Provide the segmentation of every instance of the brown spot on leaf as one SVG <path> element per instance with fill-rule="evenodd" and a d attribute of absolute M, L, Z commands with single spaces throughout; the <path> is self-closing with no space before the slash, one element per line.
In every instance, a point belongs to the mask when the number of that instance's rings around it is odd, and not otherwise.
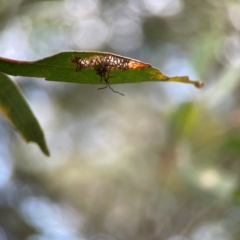
<path fill-rule="evenodd" d="M 146 68 L 150 68 L 151 66 L 152 65 L 148 64 L 136 61 L 130 60 L 129 65 L 129 69 L 135 69 Z"/>

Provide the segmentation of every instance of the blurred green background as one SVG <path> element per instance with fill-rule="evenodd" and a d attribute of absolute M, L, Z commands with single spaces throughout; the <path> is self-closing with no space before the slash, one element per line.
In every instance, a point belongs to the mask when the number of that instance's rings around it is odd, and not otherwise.
<path fill-rule="evenodd" d="M 90 50 L 110 52 L 141 60 L 159 68 L 167 75 L 188 75 L 191 79 L 205 81 L 205 88 L 200 90 L 180 83 L 152 83 L 117 85 L 111 86 L 117 91 L 124 93 L 125 97 L 115 94 L 109 89 L 97 91 L 98 86 L 92 85 L 47 82 L 43 79 L 16 77 L 12 78 L 19 84 L 44 131 L 51 154 L 51 158 L 46 158 L 35 144 L 26 144 L 1 114 L 0 119 L 0 240 L 133 240 L 156 240 L 160 239 L 175 240 L 227 240 L 240 239 L 240 83 L 240 0 L 216 0 L 72 0 L 56 1 L 0 0 L 0 56 L 20 60 L 36 60 L 60 51 L 71 50 L 85 51 Z"/>

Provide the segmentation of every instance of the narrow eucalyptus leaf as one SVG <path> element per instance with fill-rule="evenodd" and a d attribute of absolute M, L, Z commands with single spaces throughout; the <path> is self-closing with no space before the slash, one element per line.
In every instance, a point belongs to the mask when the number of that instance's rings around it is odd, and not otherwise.
<path fill-rule="evenodd" d="M 42 151 L 49 157 L 49 152 L 45 141 L 43 132 L 36 118 L 32 112 L 30 108 L 23 95 L 18 87 L 9 77 L 4 74 L 0 72 L 0 110 L 14 127 L 18 131 L 20 132 L 24 139 L 28 142 L 33 142 L 37 143 Z"/>

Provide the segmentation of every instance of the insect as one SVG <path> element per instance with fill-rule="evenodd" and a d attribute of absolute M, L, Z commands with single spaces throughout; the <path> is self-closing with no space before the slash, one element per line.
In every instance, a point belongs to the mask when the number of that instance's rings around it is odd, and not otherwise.
<path fill-rule="evenodd" d="M 117 91 L 116 91 L 110 86 L 109 79 L 114 77 L 115 76 L 110 76 L 110 73 L 112 69 L 118 69 L 125 70 L 129 69 L 129 64 L 130 60 L 129 59 L 116 56 L 109 54 L 105 56 L 98 56 L 98 55 L 87 58 L 76 57 L 72 59 L 71 58 L 71 63 L 75 63 L 76 65 L 76 71 L 80 71 L 84 68 L 92 68 L 95 70 L 96 74 L 100 76 L 100 82 L 105 81 L 106 85 L 105 87 L 98 88 L 98 90 L 105 89 L 108 87 L 114 92 L 123 96 L 125 95 L 121 93 Z"/>

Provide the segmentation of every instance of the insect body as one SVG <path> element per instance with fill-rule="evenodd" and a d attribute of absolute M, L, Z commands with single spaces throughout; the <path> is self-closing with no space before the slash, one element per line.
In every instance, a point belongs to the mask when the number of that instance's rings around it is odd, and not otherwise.
<path fill-rule="evenodd" d="M 100 76 L 101 80 L 100 81 L 101 83 L 104 79 L 106 86 L 101 88 L 98 88 L 98 90 L 107 88 L 108 87 L 114 92 L 124 96 L 122 93 L 113 90 L 109 83 L 109 79 L 114 77 L 115 76 L 110 76 L 110 73 L 112 69 L 118 69 L 125 70 L 129 69 L 129 65 L 130 59 L 125 58 L 117 56 L 110 54 L 106 54 L 108 55 L 102 56 L 97 55 L 87 58 L 76 57 L 73 59 L 71 59 L 71 63 L 75 63 L 77 67 L 76 66 L 76 71 L 79 71 L 84 68 L 92 68 L 95 70 L 96 74 Z"/>

